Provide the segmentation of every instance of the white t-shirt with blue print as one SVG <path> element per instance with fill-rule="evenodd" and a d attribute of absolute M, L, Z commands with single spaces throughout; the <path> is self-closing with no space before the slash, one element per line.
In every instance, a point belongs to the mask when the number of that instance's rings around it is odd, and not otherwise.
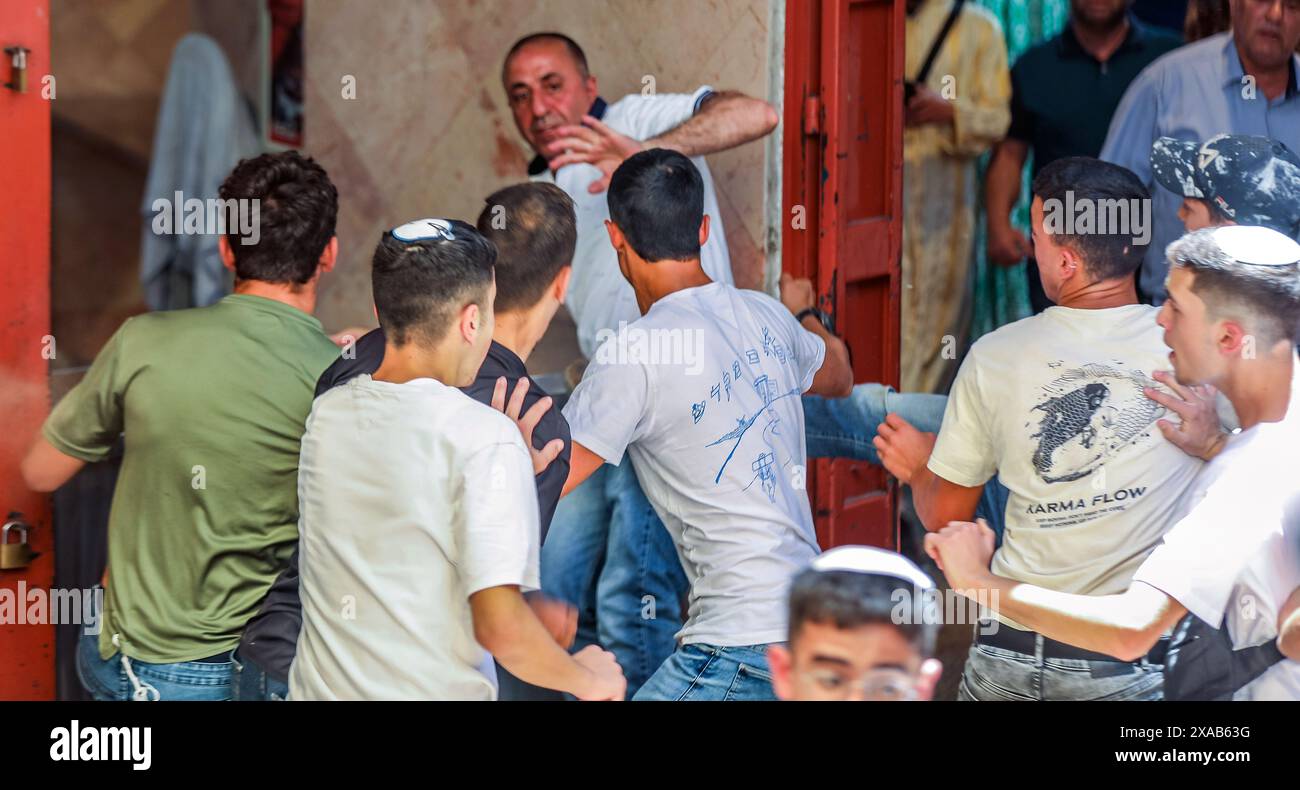
<path fill-rule="evenodd" d="M 601 344 L 564 410 L 574 440 L 614 465 L 629 454 L 645 494 L 671 534 L 691 586 L 687 622 L 677 638 L 682 642 L 727 646 L 767 644 L 786 640 L 786 594 L 790 579 L 819 553 L 806 486 L 806 452 L 801 394 L 809 388 L 826 355 L 824 340 L 801 327 L 782 303 L 760 292 L 713 283 L 675 292 L 654 303 L 646 314 Z"/>

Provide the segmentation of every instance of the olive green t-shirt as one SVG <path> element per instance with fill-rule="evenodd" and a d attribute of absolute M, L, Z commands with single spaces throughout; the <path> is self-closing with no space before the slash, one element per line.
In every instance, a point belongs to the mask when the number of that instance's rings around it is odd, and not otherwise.
<path fill-rule="evenodd" d="M 118 633 L 123 654 L 146 662 L 169 663 L 207 658 L 236 647 L 243 628 L 286 563 L 298 538 L 297 473 L 300 445 L 317 378 L 339 353 L 315 318 L 291 306 L 262 297 L 235 294 L 209 307 L 145 314 L 128 320 L 101 351 L 83 380 L 57 405 L 43 427 L 43 435 L 63 453 L 90 462 L 104 459 L 120 434 L 124 436 L 125 452 L 112 503 L 108 532 L 110 573 L 99 645 L 103 659 L 116 652 L 111 638 Z"/>

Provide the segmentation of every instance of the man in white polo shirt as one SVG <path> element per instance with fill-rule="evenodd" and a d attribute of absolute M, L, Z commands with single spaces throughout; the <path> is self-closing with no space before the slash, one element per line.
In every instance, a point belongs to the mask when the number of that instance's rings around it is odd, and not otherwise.
<path fill-rule="evenodd" d="M 1294 540 L 1300 487 L 1295 471 L 1300 465 L 1300 370 L 1294 353 L 1300 319 L 1300 244 L 1269 228 L 1230 226 L 1192 232 L 1168 247 L 1168 296 L 1159 318 L 1180 385 L 1213 384 L 1230 399 L 1242 427 L 1203 469 L 1185 499 L 1183 515 L 1136 571 L 1126 591 L 1096 596 L 1070 594 L 1004 578 L 989 570 L 993 537 L 986 526 L 958 521 L 927 537 L 927 551 L 939 562 L 954 589 L 987 599 L 998 612 L 1056 640 L 1130 660 L 1142 655 L 1189 612 L 1211 627 L 1227 629 L 1235 656 L 1245 650 L 1273 650 L 1273 641 L 1293 645 L 1298 623 L 1293 611 L 1300 575 Z M 1300 663 L 1274 651 L 1271 658 L 1231 691 L 1235 700 L 1300 700 Z"/>
<path fill-rule="evenodd" d="M 419 220 L 385 233 L 374 254 L 372 278 L 375 306 L 386 342 L 381 366 L 317 397 L 306 425 L 298 473 L 302 627 L 289 676 L 290 699 L 496 699 L 494 659 L 518 679 L 586 699 L 622 699 L 626 685 L 612 655 L 593 645 L 570 657 L 521 594 L 538 587 L 539 514 L 534 479 L 561 451 L 559 438 L 539 450 L 532 448 L 532 430 L 551 401 L 543 398 L 517 422 L 457 389 L 472 384 L 488 351 L 494 329 L 495 247 L 471 226 L 459 221 Z M 527 389 L 520 385 L 506 414 L 517 416 Z M 498 385 L 493 405 L 504 405 L 505 378 Z"/>
<path fill-rule="evenodd" d="M 555 181 L 575 201 L 577 242 L 566 306 L 576 323 L 580 352 L 590 360 L 601 340 L 641 317 L 633 290 L 623 278 L 603 226 L 609 215 L 605 191 L 614 169 L 631 154 L 649 148 L 671 149 L 689 156 L 703 179 L 704 211 L 711 221 L 710 235 L 700 251 L 701 268 L 712 281 L 730 285 L 733 279 L 717 198 L 705 156 L 763 137 L 778 125 L 778 114 L 767 102 L 732 91 L 715 91 L 705 85 L 690 93 L 634 93 L 608 104 L 601 98 L 581 47 L 566 35 L 547 32 L 526 36 L 510 47 L 503 66 L 503 83 L 519 132 L 537 155 L 528 168 L 531 178 Z M 544 589 L 581 607 L 577 645 L 599 642 L 616 653 L 627 674 L 630 695 L 674 648 L 673 635 L 683 622 L 679 602 L 687 585 L 669 538 L 641 490 L 630 463 L 603 468 L 579 490 L 560 502 L 541 559 Z"/>

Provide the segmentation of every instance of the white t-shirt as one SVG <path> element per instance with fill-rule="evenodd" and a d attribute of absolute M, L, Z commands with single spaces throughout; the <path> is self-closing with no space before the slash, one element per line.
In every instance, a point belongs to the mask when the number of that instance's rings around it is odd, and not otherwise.
<path fill-rule="evenodd" d="M 590 358 L 599 344 L 598 334 L 602 329 L 616 331 L 622 322 L 630 323 L 641 317 L 633 289 L 622 276 L 604 224 L 609 217 L 608 191 L 590 194 L 587 187 L 602 176 L 599 169 L 589 163 L 563 166 L 555 175 L 548 170 L 534 179 L 556 182 L 575 202 L 577 240 L 571 277 L 565 303 L 576 323 L 579 345 L 584 356 Z M 614 130 L 637 140 L 646 140 L 675 128 L 693 116 L 700 100 L 713 89 L 703 85 L 692 94 L 630 94 L 607 107 L 602 122 Z M 700 171 L 704 192 L 703 212 L 710 217 L 709 237 L 700 254 L 702 268 L 714 282 L 734 283 L 722 220 L 710 171 L 703 156 L 690 159 Z"/>
<path fill-rule="evenodd" d="M 824 340 L 799 326 L 785 306 L 765 294 L 715 283 L 674 292 L 653 304 L 646 315 L 600 346 L 564 410 L 574 439 L 607 461 L 618 465 L 627 450 L 644 492 L 672 536 L 691 587 L 687 622 L 678 635 L 680 642 L 727 646 L 766 644 L 786 640 L 786 591 L 790 578 L 819 553 L 805 483 L 806 452 L 801 394 L 809 388 L 826 355 Z"/>
<path fill-rule="evenodd" d="M 1000 576 L 1062 592 L 1101 595 L 1124 592 L 1134 572 L 1177 518 L 1180 502 L 1202 464 L 1166 441 L 1155 423 L 1159 418 L 1178 419 L 1142 394 L 1142 386 L 1159 387 L 1149 374 L 1171 367 L 1153 306 L 1132 305 L 1094 311 L 1054 306 L 1040 314 L 1003 327 L 978 340 L 963 363 L 949 398 L 939 437 L 928 464 L 930 471 L 959 486 L 980 486 L 996 473 L 1009 490 L 1003 544 L 994 555 L 992 570 Z"/>
<path fill-rule="evenodd" d="M 537 500 L 530 457 L 512 420 L 433 378 L 393 384 L 362 375 L 321 395 L 314 404 L 303 435 L 299 472 L 302 627 L 288 682 L 292 699 L 496 699 L 495 671 L 490 655 L 476 642 L 468 597 L 475 592 L 502 584 L 537 589 L 539 528 Z"/>
<path fill-rule="evenodd" d="M 1164 592 L 1199 618 L 1219 628 L 1225 620 L 1235 648 L 1251 647 L 1276 639 L 1278 611 L 1300 583 L 1300 535 L 1297 531 L 1300 507 L 1300 377 L 1292 386 L 1292 399 L 1285 418 L 1279 423 L 1262 423 L 1231 438 L 1222 452 L 1207 464 L 1185 500 L 1185 513 L 1133 577 Z M 1285 659 L 1235 693 L 1235 700 L 1300 700 L 1300 663 Z"/>

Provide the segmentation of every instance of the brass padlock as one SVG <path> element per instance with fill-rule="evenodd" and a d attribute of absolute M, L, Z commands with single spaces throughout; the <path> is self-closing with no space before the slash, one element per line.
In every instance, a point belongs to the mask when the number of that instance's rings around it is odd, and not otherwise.
<path fill-rule="evenodd" d="M 30 527 L 21 518 L 21 514 L 10 512 L 9 519 L 0 529 L 0 570 L 20 569 L 28 566 L 38 553 L 33 551 L 28 542 Z M 10 543 L 10 535 L 11 531 L 18 533 L 20 540 L 15 543 Z"/>

